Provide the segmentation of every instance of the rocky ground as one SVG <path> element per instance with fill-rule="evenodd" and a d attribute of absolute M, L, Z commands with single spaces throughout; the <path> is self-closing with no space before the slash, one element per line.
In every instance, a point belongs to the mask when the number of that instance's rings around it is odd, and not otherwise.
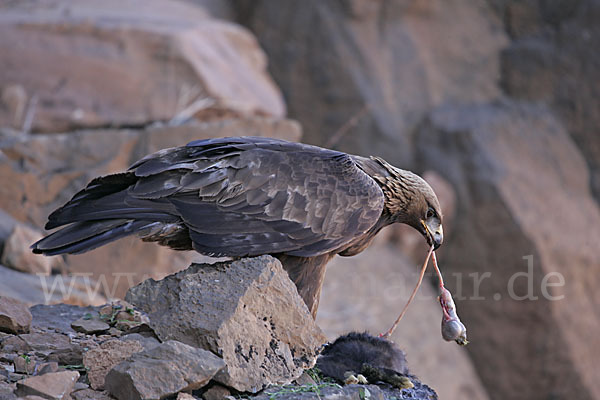
<path fill-rule="evenodd" d="M 312 366 L 325 339 L 278 261 L 267 256 L 212 265 L 194 263 L 188 269 L 159 281 L 149 280 L 129 291 L 128 298 L 135 305 L 122 301 L 96 307 L 59 304 L 28 307 L 20 301 L 4 296 L 0 297 L 0 386 L 0 399 L 31 399 L 118 400 L 171 398 L 216 400 L 225 398 L 290 399 L 389 399 L 398 398 L 437 399 L 435 392 L 411 375 L 412 388 L 396 389 L 386 384 L 345 385 L 323 376 Z M 245 282 L 240 286 L 227 284 L 227 279 Z"/>

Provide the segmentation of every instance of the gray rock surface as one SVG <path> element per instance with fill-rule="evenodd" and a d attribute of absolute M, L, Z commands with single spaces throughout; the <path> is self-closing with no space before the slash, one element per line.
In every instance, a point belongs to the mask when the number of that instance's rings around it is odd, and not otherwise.
<path fill-rule="evenodd" d="M 231 391 L 227 388 L 220 385 L 216 384 L 211 387 L 204 392 L 203 391 L 202 398 L 205 400 L 222 400 L 231 395 Z"/>
<path fill-rule="evenodd" d="M 111 369 L 134 354 L 143 351 L 144 349 L 140 342 L 134 340 L 126 341 L 115 339 L 101 343 L 98 347 L 89 350 L 83 354 L 83 363 L 88 371 L 88 378 L 90 385 L 93 389 L 99 390 L 104 389 L 106 375 L 108 374 Z"/>
<path fill-rule="evenodd" d="M 66 304 L 57 304 L 49 305 L 39 304 L 31 307 L 30 310 L 33 317 L 32 327 L 41 330 L 54 331 L 58 333 L 71 334 L 75 333 L 71 326 L 71 322 L 87 315 L 92 315 L 98 312 L 98 308 L 90 306 L 84 307 Z"/>
<path fill-rule="evenodd" d="M 69 336 L 60 333 L 44 332 L 34 332 L 32 333 L 9 337 L 2 341 L 2 350 L 5 352 L 10 352 L 22 354 L 32 351 L 48 356 L 50 354 L 54 352 L 72 351 L 75 346 L 71 342 Z"/>
<path fill-rule="evenodd" d="M 5 400 L 10 400 L 17 399 L 17 397 L 14 393 L 14 392 L 16 385 L 7 383 L 0 380 L 0 399 Z"/>
<path fill-rule="evenodd" d="M 20 301 L 3 295 L 4 296 L 0 296 L 0 331 L 16 334 L 21 333 L 29 333 L 31 326 L 32 316 L 27 306 Z"/>
<path fill-rule="evenodd" d="M 103 321 L 99 319 L 95 318 L 88 318 L 84 317 L 76 320 L 71 323 L 71 327 L 76 331 L 88 334 L 96 334 L 108 331 L 110 329 L 110 325 Z"/>
<path fill-rule="evenodd" d="M 285 383 L 297 378 L 306 367 L 310 367 L 315 359 L 316 351 L 326 340 L 278 260 L 267 255 L 230 262 L 213 264 L 193 264 L 186 270 L 170 276 L 160 281 L 148 280 L 130 290 L 125 299 L 147 313 L 150 320 L 150 325 L 161 340 L 176 340 L 211 351 L 223 357 L 228 368 L 215 376 L 216 380 L 237 390 L 255 392 L 272 383 Z"/>
<path fill-rule="evenodd" d="M 304 386 L 302 391 L 299 387 L 276 387 L 267 389 L 264 393 L 252 398 L 255 400 L 270 400 L 274 398 L 284 400 L 392 400 L 403 399 L 426 400 L 438 400 L 436 392 L 416 379 L 412 378 L 414 388 L 399 390 L 387 385 L 358 385 L 354 384 L 341 387 L 336 385 L 329 384 L 318 386 Z"/>
<path fill-rule="evenodd" d="M 71 398 L 74 400 L 113 400 L 114 398 L 107 393 L 102 391 L 97 391 L 90 389 L 81 389 L 83 390 L 78 390 L 71 393 Z"/>
<path fill-rule="evenodd" d="M 60 372 L 50 373 L 43 375 L 30 377 L 18 382 L 17 383 L 17 388 L 15 393 L 19 396 L 35 395 L 50 400 L 67 400 L 76 382 L 79 377 L 79 373 L 75 371 L 64 371 Z"/>
<path fill-rule="evenodd" d="M 106 389 L 119 400 L 139 400 L 143 399 L 158 400 L 182 391 L 190 391 L 204 386 L 219 371 L 225 367 L 224 361 L 209 351 L 193 347 L 177 341 L 169 340 L 153 349 L 134 354 L 127 360 L 119 364 L 110 371 L 105 379 Z"/>

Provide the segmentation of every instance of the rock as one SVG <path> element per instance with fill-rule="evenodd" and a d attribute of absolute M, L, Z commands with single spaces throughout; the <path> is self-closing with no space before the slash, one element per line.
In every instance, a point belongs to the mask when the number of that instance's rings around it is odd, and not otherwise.
<path fill-rule="evenodd" d="M 110 400 L 115 399 L 105 392 L 101 392 L 90 389 L 84 389 L 82 390 L 78 390 L 71 393 L 72 400 Z"/>
<path fill-rule="evenodd" d="M 88 384 L 78 381 L 75 385 L 73 391 L 77 391 L 82 390 L 89 389 L 90 386 Z"/>
<path fill-rule="evenodd" d="M 18 356 L 13 359 L 14 372 L 22 374 L 33 375 L 36 370 L 37 370 L 36 366 L 36 362 L 31 360 L 28 356 L 22 357 L 24 356 Z"/>
<path fill-rule="evenodd" d="M 41 363 L 37 365 L 37 375 L 42 375 L 48 373 L 59 372 L 59 366 L 57 362 L 51 361 L 52 362 Z"/>
<path fill-rule="evenodd" d="M 2 343 L 2 351 L 22 354 L 30 352 L 35 352 L 47 356 L 51 353 L 65 351 L 72 351 L 75 346 L 71 342 L 68 336 L 58 333 L 54 333 L 48 332 L 44 333 L 34 332 L 35 333 L 24 334 L 7 338 Z"/>
<path fill-rule="evenodd" d="M 468 351 L 483 382 L 497 398 L 514 397 L 514 387 L 519 387 L 519 397 L 528 399 L 567 398 L 599 398 L 600 392 L 594 367 L 600 355 L 600 347 L 586 345 L 597 342 L 600 320 L 595 304 L 600 304 L 600 293 L 595 289 L 600 282 L 600 277 L 596 272 L 598 263 L 596 238 L 600 237 L 600 211 L 589 189 L 589 177 L 585 161 L 570 137 L 547 107 L 506 101 L 494 104 L 465 107 L 446 106 L 435 111 L 419 133 L 419 147 L 424 168 L 436 170 L 455 186 L 458 206 L 453 238 L 440 249 L 439 262 L 446 275 L 463 281 L 448 282 L 447 286 L 454 292 L 458 312 L 469 331 Z M 501 382 L 511 382 L 511 389 Z"/>
<path fill-rule="evenodd" d="M 91 387 L 96 390 L 103 389 L 105 384 L 105 377 L 112 368 L 128 358 L 133 354 L 144 350 L 143 346 L 136 340 L 125 341 L 113 339 L 100 344 L 97 348 L 91 349 L 84 353 L 83 358 L 83 363 L 88 371 L 88 377 Z"/>
<path fill-rule="evenodd" d="M 399 251 L 397 246 L 388 242 L 377 242 L 355 257 L 336 257 L 328 265 L 316 321 L 331 340 L 352 330 L 369 332 L 374 335 L 387 331 L 391 326 L 406 303 L 418 279 L 419 270 L 426 254 L 426 248 L 422 251 L 420 261 L 416 263 Z M 411 305 L 391 338 L 393 342 L 406 352 L 411 371 L 439 393 L 450 399 L 488 400 L 489 398 L 476 370 L 464 350 L 454 343 L 445 342 L 441 337 L 440 322 L 442 313 L 434 286 L 428 284 L 426 277 Z M 446 267 L 445 259 L 440 257 L 440 267 L 446 278 L 448 287 L 454 289 Z M 465 321 L 460 304 L 457 313 Z M 429 269 L 427 277 L 434 278 L 434 273 Z M 467 323 L 467 330 L 476 329 Z M 375 269 L 373 259 L 377 262 Z"/>
<path fill-rule="evenodd" d="M 32 326 L 34 329 L 52 331 L 69 335 L 75 334 L 75 332 L 71 327 L 71 321 L 88 316 L 93 315 L 97 313 L 98 308 L 89 306 L 83 307 L 74 305 L 64 304 L 45 305 L 41 304 L 30 307 L 33 318 Z"/>
<path fill-rule="evenodd" d="M 231 395 L 230 390 L 223 386 L 216 384 L 215 385 L 206 390 L 202 395 L 203 400 L 224 400 L 226 397 Z"/>
<path fill-rule="evenodd" d="M 190 394 L 181 392 L 182 393 L 178 393 L 177 398 L 177 400 L 196 400 L 196 398 Z"/>
<path fill-rule="evenodd" d="M 267 136 L 297 141 L 301 135 L 300 125 L 294 121 L 263 117 L 240 117 L 235 119 L 218 120 L 179 126 L 156 126 L 143 129 L 102 129 L 56 134 L 22 135 L 4 140 L 0 157 L 0 181 L 5 182 L 5 190 L 0 191 L 0 202 L 11 215 L 20 220 L 29 221 L 36 226 L 43 227 L 50 213 L 67 201 L 93 178 L 127 169 L 132 161 L 161 148 L 179 146 L 199 138 L 248 135 Z M 179 252 L 131 237 L 115 242 L 83 255 L 66 255 L 67 270 L 72 277 L 52 276 L 41 281 L 39 277 L 24 278 L 20 275 L 10 274 L 0 267 L 0 293 L 21 299 L 29 304 L 66 302 L 79 305 L 106 304 L 106 298 L 123 298 L 128 288 L 150 277 L 158 279 L 185 268 L 191 261 L 202 259 L 194 252 Z M 18 282 L 23 279 L 27 291 Z M 5 285 L 4 279 L 11 279 Z"/>
<path fill-rule="evenodd" d="M 14 392 L 16 385 L 0 381 L 0 399 L 5 400 L 12 400 L 17 399 L 17 397 L 14 393 Z"/>
<path fill-rule="evenodd" d="M 49 275 L 53 269 L 59 269 L 62 265 L 62 258 L 57 256 L 53 257 L 48 257 L 32 253 L 30 247 L 35 242 L 43 237 L 42 233 L 23 224 L 17 223 L 8 237 L 5 242 L 0 263 L 15 270 L 32 274 L 36 274 Z"/>
<path fill-rule="evenodd" d="M 145 332 L 143 333 L 132 333 L 121 336 L 121 341 L 137 341 L 143 346 L 144 350 L 149 350 L 157 347 L 161 343 L 150 333 Z"/>
<path fill-rule="evenodd" d="M 319 0 L 286 3 L 274 8 L 269 0 L 235 2 L 240 22 L 251 29 L 268 55 L 271 73 L 285 95 L 290 116 L 299 120 L 305 131 L 305 141 L 321 145 L 329 143 L 344 151 L 366 155 L 376 154 L 397 165 L 411 165 L 413 155 L 411 143 L 413 132 L 432 107 L 447 102 L 460 104 L 498 98 L 499 52 L 508 42 L 500 23 L 485 0 L 462 0 L 453 2 L 451 7 L 442 0 L 420 1 L 345 1 L 323 2 Z M 332 140 L 337 132 L 354 117 L 359 117 L 339 140 Z"/>
<path fill-rule="evenodd" d="M 211 264 L 193 264 L 186 270 L 170 276 L 160 281 L 148 280 L 130 290 L 125 299 L 148 314 L 151 326 L 161 340 L 177 340 L 193 346 L 203 348 L 223 357 L 228 368 L 215 376 L 215 380 L 238 390 L 255 392 L 272 383 L 286 383 L 298 377 L 304 369 L 313 365 L 317 351 L 325 339 L 280 263 L 269 255 L 230 262 Z"/>
<path fill-rule="evenodd" d="M 294 381 L 294 384 L 301 386 L 306 385 L 315 385 L 316 383 L 314 379 L 305 371 L 303 374 Z M 210 400 L 208 399 L 204 398 L 207 400 Z"/>
<path fill-rule="evenodd" d="M 32 315 L 26 305 L 20 301 L 6 296 L 0 296 L 0 331 L 16 334 L 21 333 L 27 333 L 30 331 L 32 319 Z"/>
<path fill-rule="evenodd" d="M 225 367 L 223 360 L 208 351 L 192 347 L 183 343 L 170 340 L 153 349 L 134 354 L 127 360 L 114 367 L 107 375 L 105 385 L 108 391 L 119 400 L 152 399 L 161 399 L 179 392 L 195 390 L 203 386 L 219 371 Z"/>
<path fill-rule="evenodd" d="M 113 337 L 121 337 L 123 333 L 122 331 L 113 327 L 112 327 L 107 331 L 107 335 L 108 334 Z"/>
<path fill-rule="evenodd" d="M 75 371 L 63 371 L 61 372 L 49 373 L 44 375 L 27 378 L 17 383 L 16 396 L 23 396 L 34 395 L 51 400 L 56 400 L 69 399 L 69 395 L 74 387 L 75 383 L 79 377 L 79 373 Z"/>
<path fill-rule="evenodd" d="M 135 1 L 125 4 L 115 0 L 87 6 L 64 0 L 58 0 L 48 7 L 37 7 L 34 17 L 31 8 L 20 4 L 6 4 L 0 9 L 3 16 L 0 26 L 0 52 L 4 54 L 4 73 L 0 80 L 0 87 L 19 85 L 27 100 L 27 108 L 34 108 L 35 114 L 30 127 L 33 132 L 55 132 L 79 127 L 142 126 L 158 121 L 168 121 L 177 116 L 181 118 L 199 111 L 209 115 L 230 114 L 283 116 L 285 108 L 281 95 L 266 71 L 266 59 L 252 34 L 235 24 L 210 18 L 202 9 L 183 2 L 173 1 L 167 5 L 159 0 Z M 21 128 L 25 123 L 24 113 L 15 114 L 14 107 L 2 106 L 0 116 L 0 125 Z M 22 48 L 13 47 L 14 39 L 28 44 Z M 39 65 L 54 65 L 41 74 Z M 77 44 L 85 40 L 84 48 Z M 138 12 L 142 5 L 145 12 Z"/>
<path fill-rule="evenodd" d="M 76 331 L 88 334 L 97 334 L 105 332 L 110 329 L 110 325 L 103 321 L 99 319 L 93 318 L 88 318 L 82 317 L 71 323 L 71 327 Z"/>
<path fill-rule="evenodd" d="M 93 290 L 98 284 L 88 276 L 67 276 L 61 275 L 41 276 L 37 276 L 26 273 L 19 272 L 0 265 L 0 292 L 5 295 L 15 298 L 28 305 L 43 304 L 51 304 L 63 302 L 82 306 L 102 304 L 106 302 L 106 298 Z"/>
<path fill-rule="evenodd" d="M 600 143 L 597 139 L 600 117 L 596 111 L 600 106 L 600 99 L 597 88 L 589 83 L 598 80 L 600 56 L 596 50 L 600 44 L 600 32 L 597 28 L 598 12 L 598 3 L 592 0 L 581 1 L 503 2 L 500 12 L 506 29 L 515 38 L 508 47 L 501 52 L 501 84 L 506 93 L 516 99 L 544 102 L 550 106 L 554 114 L 562 119 L 568 132 L 572 137 L 585 158 L 590 171 L 590 184 L 596 200 L 600 205 Z"/>

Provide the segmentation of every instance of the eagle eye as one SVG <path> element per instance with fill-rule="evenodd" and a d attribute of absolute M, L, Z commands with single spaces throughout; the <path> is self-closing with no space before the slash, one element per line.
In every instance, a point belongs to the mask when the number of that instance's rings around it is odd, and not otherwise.
<path fill-rule="evenodd" d="M 433 209 L 434 208 L 429 207 L 429 208 L 426 214 L 426 219 L 429 219 L 435 217 L 436 213 L 435 212 Z"/>

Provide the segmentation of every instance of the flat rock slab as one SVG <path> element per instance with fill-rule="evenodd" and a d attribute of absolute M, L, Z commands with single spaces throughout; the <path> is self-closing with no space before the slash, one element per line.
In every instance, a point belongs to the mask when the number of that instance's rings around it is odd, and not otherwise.
<path fill-rule="evenodd" d="M 71 323 L 71 327 L 76 331 L 88 334 L 96 334 L 108 331 L 111 327 L 107 323 L 98 319 L 90 318 L 82 317 Z"/>
<path fill-rule="evenodd" d="M 71 393 L 71 398 L 74 400 L 114 400 L 114 398 L 105 392 L 96 391 L 91 389 L 82 389 Z"/>
<path fill-rule="evenodd" d="M 27 378 L 21 381 L 17 382 L 16 394 L 21 397 L 32 395 L 39 396 L 46 399 L 53 400 L 70 399 L 69 395 L 73 389 L 76 382 L 79 377 L 79 373 L 75 371 L 63 371 L 61 372 L 49 373 L 44 375 Z"/>
<path fill-rule="evenodd" d="M 26 353 L 32 351 L 47 355 L 56 351 L 67 351 L 72 350 L 74 346 L 71 342 L 70 338 L 66 335 L 58 333 L 45 333 L 33 332 L 35 333 L 24 334 L 7 338 L 2 343 L 2 348 L 4 352 L 11 353 Z"/>
<path fill-rule="evenodd" d="M 209 351 L 193 347 L 177 341 L 168 341 L 153 349 L 135 354 L 111 370 L 105 378 L 105 386 L 108 391 L 119 400 L 161 399 L 179 392 L 195 390 L 207 384 L 216 373 L 225 367 L 224 361 Z"/>
<path fill-rule="evenodd" d="M 208 350 L 223 357 L 227 368 L 215 376 L 215 380 L 240 391 L 257 392 L 269 384 L 288 383 L 302 374 L 303 370 L 313 365 L 317 351 L 326 340 L 320 328 L 316 325 L 305 304 L 278 260 L 268 255 L 215 264 L 192 264 L 188 269 L 169 276 L 160 281 L 148 280 L 130 289 L 125 299 L 148 314 L 151 326 L 161 340 L 177 340 L 190 345 Z"/>
<path fill-rule="evenodd" d="M 71 326 L 71 322 L 89 315 L 94 315 L 98 313 L 99 307 L 88 306 L 84 307 L 66 304 L 59 304 L 47 305 L 41 304 L 35 305 L 30 308 L 33 318 L 32 327 L 42 330 L 53 330 L 60 333 L 69 334 L 74 334 L 75 332 Z"/>
<path fill-rule="evenodd" d="M 6 296 L 0 296 L 0 331 L 16 334 L 23 333 L 27 333 L 30 331 L 32 320 L 32 315 L 26 305 L 20 301 Z"/>
<path fill-rule="evenodd" d="M 124 341 L 117 339 L 109 340 L 101 344 L 97 348 L 91 349 L 83 354 L 83 364 L 88 370 L 88 377 L 90 385 L 93 389 L 104 389 L 105 377 L 111 369 L 134 354 L 143 351 L 144 349 L 141 343 L 135 340 Z"/>

